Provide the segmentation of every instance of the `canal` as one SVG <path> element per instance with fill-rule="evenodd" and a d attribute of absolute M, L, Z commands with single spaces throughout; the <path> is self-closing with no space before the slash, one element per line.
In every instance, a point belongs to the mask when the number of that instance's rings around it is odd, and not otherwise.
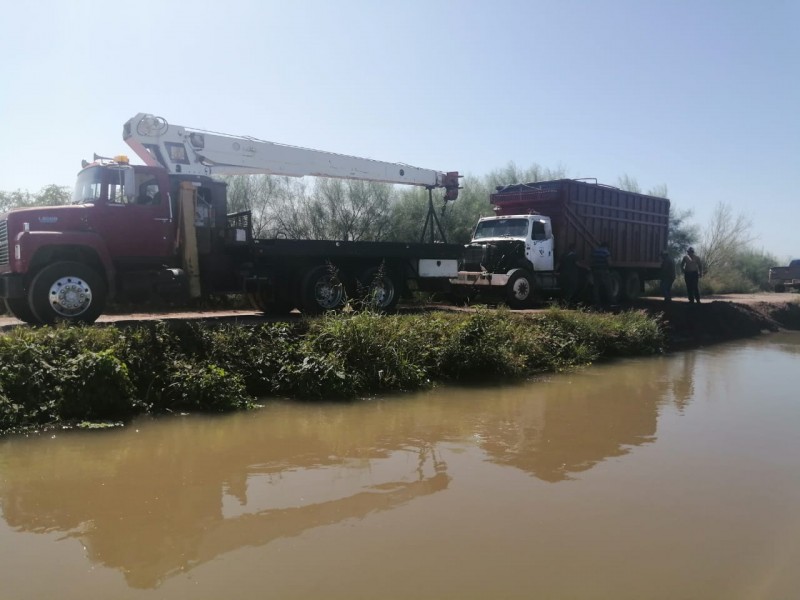
<path fill-rule="evenodd" d="M 655 358 L 628 360 L 506 387 L 444 387 L 423 393 L 342 404 L 269 403 L 259 411 L 216 417 L 184 416 L 140 420 L 125 428 L 103 431 L 62 431 L 0 440 L 0 597 L 5 600 L 38 598 L 287 599 L 459 598 L 760 599 L 797 598 L 800 557 L 800 333 L 778 334 Z"/>

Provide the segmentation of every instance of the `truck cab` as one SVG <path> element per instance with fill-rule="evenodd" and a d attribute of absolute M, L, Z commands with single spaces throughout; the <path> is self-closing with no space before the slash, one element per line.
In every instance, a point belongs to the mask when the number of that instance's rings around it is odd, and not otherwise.
<path fill-rule="evenodd" d="M 532 271 L 553 271 L 553 236 L 551 223 L 549 217 L 538 215 L 513 215 L 481 218 L 477 224 L 470 243 L 466 245 L 462 263 L 466 270 L 482 270 L 498 273 L 504 271 L 508 272 L 515 268 L 526 268 Z"/>
<path fill-rule="evenodd" d="M 551 221 L 546 215 L 507 215 L 481 218 L 476 225 L 471 242 L 465 246 L 459 269 L 458 277 L 450 281 L 455 286 L 468 286 L 480 289 L 507 289 L 507 301 L 512 308 L 525 308 L 531 300 L 534 287 L 542 287 L 550 281 L 554 266 L 554 240 Z"/>
<path fill-rule="evenodd" d="M 769 284 L 773 287 L 774 291 L 779 293 L 784 292 L 788 289 L 800 289 L 800 259 L 795 259 L 790 261 L 789 266 L 773 267 L 769 268 Z"/>
<path fill-rule="evenodd" d="M 177 266 L 177 223 L 168 174 L 164 168 L 130 165 L 124 156 L 83 165 L 78 175 L 71 204 L 66 206 L 23 208 L 0 216 L 0 294 L 12 314 L 28 323 L 51 323 L 61 319 L 92 322 L 101 313 L 107 300 L 123 290 L 130 291 L 135 287 L 137 275 L 149 285 L 158 271 Z"/>

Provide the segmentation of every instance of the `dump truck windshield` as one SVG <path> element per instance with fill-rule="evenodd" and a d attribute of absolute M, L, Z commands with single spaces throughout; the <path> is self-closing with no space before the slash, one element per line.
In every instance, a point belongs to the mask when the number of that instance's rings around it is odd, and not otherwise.
<path fill-rule="evenodd" d="M 528 219 L 494 219 L 479 222 L 476 228 L 474 239 L 482 239 L 504 237 L 522 238 L 527 236 L 528 229 Z"/>

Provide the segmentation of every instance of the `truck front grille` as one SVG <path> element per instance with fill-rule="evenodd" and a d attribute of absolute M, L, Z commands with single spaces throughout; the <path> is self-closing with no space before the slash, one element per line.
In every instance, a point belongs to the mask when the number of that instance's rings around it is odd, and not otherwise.
<path fill-rule="evenodd" d="M 491 258 L 493 254 L 493 246 L 486 244 L 472 244 L 465 247 L 462 257 L 461 269 L 471 271 L 480 271 L 485 268 L 490 270 L 491 266 Z"/>
<path fill-rule="evenodd" d="M 8 235 L 7 220 L 5 219 L 0 220 L 0 265 L 7 265 L 9 262 L 9 246 Z"/>

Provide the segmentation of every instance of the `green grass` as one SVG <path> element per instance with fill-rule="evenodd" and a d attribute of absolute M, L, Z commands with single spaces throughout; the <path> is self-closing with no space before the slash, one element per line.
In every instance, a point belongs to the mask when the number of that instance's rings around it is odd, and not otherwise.
<path fill-rule="evenodd" d="M 642 312 L 596 313 L 552 309 L 540 315 L 519 315 L 506 311 L 479 310 L 469 313 L 431 313 L 386 316 L 370 312 L 330 315 L 293 324 L 223 325 L 161 322 L 122 329 L 93 327 L 18 328 L 0 338 L 0 432 L 68 422 L 125 420 L 138 414 L 193 411 L 222 412 L 254 407 L 257 398 L 350 399 L 381 393 L 421 389 L 436 382 L 503 381 L 522 378 L 537 373 L 559 371 L 605 358 L 657 353 L 664 349 L 665 339 L 662 326 Z"/>

